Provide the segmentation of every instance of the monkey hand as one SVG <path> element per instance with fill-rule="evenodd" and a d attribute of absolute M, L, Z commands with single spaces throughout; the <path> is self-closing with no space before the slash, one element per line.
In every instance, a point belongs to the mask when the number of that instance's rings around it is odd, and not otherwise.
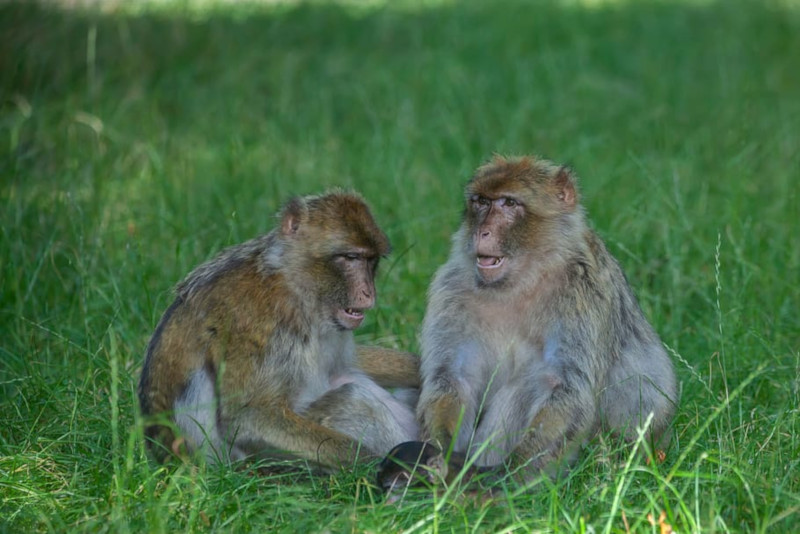
<path fill-rule="evenodd" d="M 395 446 L 378 465 L 377 484 L 387 494 L 386 501 L 388 505 L 399 500 L 407 489 L 413 487 L 433 487 L 443 484 L 462 484 L 477 479 L 483 495 L 491 497 L 493 492 L 486 484 L 492 485 L 500 479 L 504 471 L 499 467 L 478 467 L 468 464 L 464 453 L 451 452 L 448 458 L 439 448 L 428 442 L 416 441 L 408 441 Z"/>
<path fill-rule="evenodd" d="M 420 441 L 408 441 L 395 446 L 378 465 L 377 480 L 378 485 L 387 495 L 387 503 L 395 502 L 408 487 L 417 486 L 424 486 L 431 487 L 443 481 L 447 475 L 448 467 L 441 450 L 429 443 Z"/>

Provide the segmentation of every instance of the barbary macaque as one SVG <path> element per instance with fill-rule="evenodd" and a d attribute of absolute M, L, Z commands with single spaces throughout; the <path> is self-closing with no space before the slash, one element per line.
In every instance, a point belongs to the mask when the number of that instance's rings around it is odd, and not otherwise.
<path fill-rule="evenodd" d="M 163 315 L 149 344 L 138 392 L 151 450 L 162 459 L 180 444 L 212 461 L 231 461 L 247 458 L 301 458 L 324 470 L 352 466 L 354 462 L 380 457 L 400 442 L 417 439 L 419 431 L 412 406 L 384 387 L 419 388 L 419 359 L 412 354 L 375 347 L 355 347 L 353 333 L 376 300 L 375 278 L 379 259 L 389 253 L 390 245 L 360 195 L 338 191 L 319 196 L 298 197 L 287 203 L 279 214 L 280 226 L 265 235 L 227 249 L 189 274 L 178 286 L 176 299 Z"/>
<path fill-rule="evenodd" d="M 575 176 L 570 169 L 536 157 L 496 158 L 479 168 L 466 187 L 464 221 L 454 235 L 449 259 L 437 272 L 429 290 L 428 305 L 421 334 L 422 386 L 417 411 L 424 437 L 443 449 L 465 454 L 479 466 L 502 465 L 521 469 L 525 476 L 553 468 L 573 458 L 582 441 L 603 430 L 630 441 L 652 413 L 646 436 L 651 445 L 664 446 L 678 398 L 674 370 L 659 338 L 643 314 L 620 267 L 588 223 L 578 195 Z"/>

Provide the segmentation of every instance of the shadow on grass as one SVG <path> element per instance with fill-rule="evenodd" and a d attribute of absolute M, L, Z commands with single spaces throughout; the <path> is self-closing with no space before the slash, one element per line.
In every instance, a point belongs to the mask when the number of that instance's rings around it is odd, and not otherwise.
<path fill-rule="evenodd" d="M 249 147 L 271 129 L 285 141 L 301 144 L 316 132 L 332 143 L 368 143 L 371 136 L 388 135 L 404 121 L 409 124 L 402 130 L 420 149 L 443 140 L 453 157 L 481 158 L 493 150 L 514 144 L 504 129 L 536 121 L 529 143 L 547 153 L 559 153 L 560 137 L 577 135 L 600 122 L 633 114 L 668 116 L 679 126 L 700 121 L 690 100 L 708 102 L 731 93 L 758 91 L 764 86 L 779 95 L 798 86 L 797 69 L 791 69 L 789 50 L 797 43 L 798 12 L 780 8 L 781 2 L 617 2 L 582 8 L 576 2 L 552 1 L 484 3 L 480 2 L 414 8 L 359 8 L 330 4 L 238 6 L 226 3 L 204 13 L 167 10 L 136 15 L 60 9 L 53 4 L 3 4 L 0 8 L 5 128 L 15 123 L 14 116 L 50 109 L 69 115 L 86 129 L 123 141 L 146 140 L 169 144 L 171 138 L 186 136 L 228 146 L 233 136 Z M 11 143 L 19 148 L 31 138 L 31 127 L 20 127 Z M 448 131 L 448 123 L 457 128 L 458 138 Z"/>

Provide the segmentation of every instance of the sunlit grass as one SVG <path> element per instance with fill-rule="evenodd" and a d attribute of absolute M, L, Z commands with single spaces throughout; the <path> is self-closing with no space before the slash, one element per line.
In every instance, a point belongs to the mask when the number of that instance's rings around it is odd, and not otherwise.
<path fill-rule="evenodd" d="M 133 16 L 159 13 L 182 17 L 187 16 L 201 19 L 219 13 L 227 13 L 240 18 L 255 11 L 292 9 L 300 6 L 333 5 L 345 8 L 352 14 L 366 13 L 380 9 L 389 9 L 393 11 L 410 13 L 446 7 L 457 7 L 469 4 L 480 4 L 483 0 L 138 0 L 130 2 L 119 0 L 46 0 L 50 5 L 69 10 L 94 11 Z M 689 6 L 706 7 L 713 5 L 717 0 L 551 0 L 545 3 L 554 4 L 566 8 L 601 9 L 646 3 L 656 4 L 673 4 Z M 767 4 L 786 9 L 795 9 L 800 7 L 800 0 L 769 0 Z M 526 0 L 514 0 L 518 4 L 524 4 Z M 745 2 L 754 0 L 739 0 Z"/>
<path fill-rule="evenodd" d="M 354 15 L 387 8 L 400 12 L 412 12 L 455 5 L 458 0 L 138 0 L 131 2 L 116 0 L 50 0 L 49 4 L 65 10 L 96 11 L 118 15 L 137 16 L 152 14 L 167 14 L 173 16 L 194 18 L 200 20 L 221 12 L 226 12 L 237 17 L 245 17 L 249 13 L 266 10 L 279 11 L 305 5 L 333 5 L 345 8 Z"/>

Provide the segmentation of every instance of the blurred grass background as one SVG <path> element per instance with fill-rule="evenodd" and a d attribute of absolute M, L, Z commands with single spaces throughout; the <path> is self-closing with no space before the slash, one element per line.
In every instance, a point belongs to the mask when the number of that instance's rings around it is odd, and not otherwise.
<path fill-rule="evenodd" d="M 5 532 L 45 531 L 508 531 L 594 532 L 657 531 L 659 513 L 677 532 L 791 531 L 800 513 L 800 246 L 800 3 L 790 0 L 640 0 L 249 2 L 166 0 L 135 2 L 0 2 L 0 406 L 0 529 Z M 674 355 L 683 390 L 674 448 L 663 465 L 627 464 L 594 442 L 568 478 L 509 490 L 492 506 L 445 497 L 410 499 L 400 507 L 382 505 L 369 468 L 319 479 L 266 478 L 202 466 L 154 467 L 144 456 L 134 390 L 147 341 L 179 278 L 223 247 L 272 229 L 276 208 L 290 196 L 342 186 L 362 191 L 395 246 L 379 277 L 379 306 L 357 334 L 360 341 L 416 350 L 429 277 L 445 259 L 461 212 L 461 189 L 473 169 L 494 154 L 536 153 L 575 167 L 590 217 L 626 270 L 643 308 Z"/>

